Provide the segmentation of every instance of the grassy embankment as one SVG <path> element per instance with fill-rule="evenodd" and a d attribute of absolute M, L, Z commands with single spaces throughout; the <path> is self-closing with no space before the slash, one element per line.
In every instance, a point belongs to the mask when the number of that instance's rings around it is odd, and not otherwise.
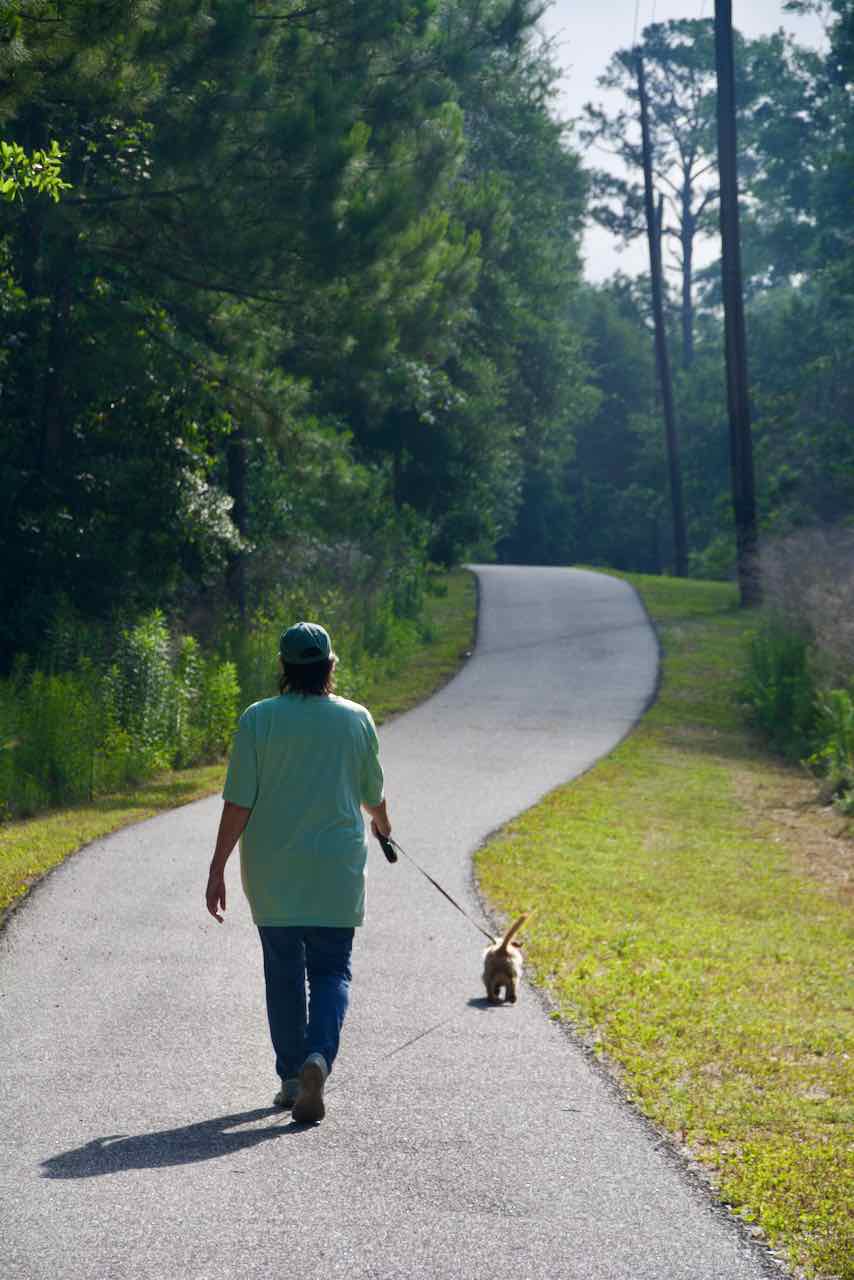
<path fill-rule="evenodd" d="M 47 872 L 89 842 L 135 822 L 217 792 L 223 783 L 224 765 L 219 763 L 166 774 L 137 788 L 33 819 L 0 826 L 0 915 Z M 387 658 L 363 698 L 379 722 L 420 702 L 444 683 L 457 670 L 474 639 L 475 607 L 475 579 L 462 569 L 446 576 L 447 595 L 428 595 L 425 610 L 426 632 L 432 639 L 422 641 L 414 655 L 399 669 Z"/>
<path fill-rule="evenodd" d="M 532 905 L 537 913 L 525 942 L 530 976 L 548 992 L 558 1017 L 576 1029 L 612 1068 L 635 1104 L 705 1168 L 720 1198 L 797 1267 L 850 1280 L 854 1275 L 854 1229 L 851 1188 L 854 1183 L 854 1054 L 851 841 L 840 816 L 814 807 L 815 784 L 800 771 L 774 761 L 745 726 L 735 696 L 750 619 L 737 610 L 733 587 L 625 574 L 637 586 L 660 632 L 664 651 L 664 677 L 659 699 L 630 737 L 582 779 L 557 790 L 498 834 L 477 857 L 480 882 L 487 897 L 507 914 Z"/>

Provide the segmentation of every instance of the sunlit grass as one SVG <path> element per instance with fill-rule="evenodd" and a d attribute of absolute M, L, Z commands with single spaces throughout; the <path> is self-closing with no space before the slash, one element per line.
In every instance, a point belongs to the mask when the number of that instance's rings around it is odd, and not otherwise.
<path fill-rule="evenodd" d="M 30 887 L 65 858 L 93 840 L 162 811 L 220 791 L 226 766 L 215 764 L 163 775 L 137 788 L 28 820 L 0 826 L 0 914 L 27 893 Z M 425 636 L 414 655 L 397 668 L 393 658 L 385 662 L 364 696 L 378 723 L 392 715 L 410 708 L 434 692 L 454 674 L 473 645 L 476 609 L 476 585 L 472 574 L 461 569 L 439 579 L 439 594 L 428 596 L 425 617 Z"/>
<path fill-rule="evenodd" d="M 767 757 L 743 723 L 735 697 L 749 616 L 736 609 L 734 590 L 725 585 L 631 576 L 659 628 L 664 648 L 664 676 L 659 699 L 633 734 L 590 773 L 554 793 L 504 829 L 478 856 L 478 873 L 487 896 L 508 914 L 535 905 L 537 917 L 526 938 L 530 974 L 550 992 L 556 1008 L 616 1068 L 630 1097 L 710 1170 L 721 1198 L 798 1264 L 849 1279 L 854 1276 L 854 1224 L 851 1211 L 854 1173 L 854 1042 L 851 906 L 827 886 L 801 875 L 791 839 L 752 798 L 780 786 L 781 766 Z"/>

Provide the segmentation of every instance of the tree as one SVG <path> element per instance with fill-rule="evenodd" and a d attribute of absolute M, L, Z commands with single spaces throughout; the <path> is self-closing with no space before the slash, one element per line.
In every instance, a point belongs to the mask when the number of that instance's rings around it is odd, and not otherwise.
<path fill-rule="evenodd" d="M 674 247 L 674 259 L 681 278 L 681 358 L 683 367 L 691 367 L 694 345 L 694 263 L 696 238 L 714 229 L 717 184 L 714 154 L 714 49 L 712 20 L 682 20 L 653 24 L 644 29 L 639 51 L 646 73 L 655 182 L 664 199 L 663 237 Z M 630 105 L 611 116 L 591 103 L 586 106 L 581 139 L 618 157 L 631 175 L 642 171 L 642 152 L 638 121 L 635 50 L 621 50 L 614 54 L 599 83 L 603 88 L 622 91 Z M 593 173 L 593 192 L 598 201 L 590 211 L 601 224 L 627 241 L 644 233 L 642 183 L 634 177 L 621 178 L 598 169 Z"/>
<path fill-rule="evenodd" d="M 569 438 L 550 415 L 564 393 L 568 327 L 554 340 L 528 292 L 514 310 L 541 371 L 523 396 L 522 360 L 495 328 L 477 320 L 480 282 L 503 263 L 510 190 L 465 165 L 474 140 L 465 99 L 480 74 L 496 80 L 497 58 L 518 59 L 537 8 L 521 0 L 406 0 L 248 6 L 239 0 L 99 4 L 15 6 L 18 57 L 0 89 L 0 125 L 29 153 L 58 138 L 71 190 L 61 202 L 6 203 L 0 213 L 4 401 L 7 428 L 0 451 L 5 496 L 0 525 L 12 569 L 6 584 L 3 654 L 35 644 L 60 590 L 82 599 L 98 615 L 151 602 L 174 605 L 227 580 L 237 605 L 270 573 L 305 572 L 346 558 L 385 574 L 389 557 L 434 554 L 450 560 L 477 546 L 487 555 L 512 521 L 528 406 L 537 405 L 529 431 Z M 559 234 L 541 241 L 541 271 L 575 256 Z M 514 125 L 543 128 L 540 107 Z M 508 271 L 507 300 L 523 277 Z M 536 208 L 533 183 L 523 211 Z"/>
<path fill-rule="evenodd" d="M 660 573 L 671 549 L 663 494 L 666 484 L 666 466 L 659 426 L 655 413 L 655 378 L 650 353 L 651 333 L 647 323 L 648 291 L 637 298 L 634 283 L 619 277 L 605 286 L 584 288 L 578 299 L 578 316 L 583 325 L 585 356 L 597 398 L 595 412 L 577 431 L 576 448 L 570 472 L 576 523 L 574 557 L 583 563 L 604 564 L 618 569 Z"/>
<path fill-rule="evenodd" d="M 502 416 L 509 430 L 504 449 L 516 463 L 516 521 L 505 521 L 498 546 L 502 560 L 557 563 L 573 556 L 575 523 L 568 478 L 577 428 L 588 419 L 597 399 L 588 386 L 579 328 L 572 309 L 580 287 L 579 241 L 586 185 L 567 127 L 557 121 L 551 107 L 557 74 L 548 52 L 525 47 L 516 56 L 500 51 L 467 86 L 463 101 L 469 142 L 465 171 L 470 201 L 479 201 L 483 264 L 474 301 L 473 321 L 465 330 L 466 342 L 492 360 L 504 391 Z"/>
<path fill-rule="evenodd" d="M 687 538 L 685 521 L 681 464 L 678 437 L 676 427 L 668 344 L 664 317 L 663 276 L 661 257 L 661 242 L 662 208 L 660 202 L 657 214 L 654 205 L 654 192 L 652 176 L 652 155 L 643 57 L 638 53 L 636 67 L 642 139 L 642 158 L 644 178 L 644 205 L 649 247 L 651 298 L 655 338 L 656 361 L 659 375 L 659 389 L 664 420 L 674 549 L 674 574 L 683 577 L 687 571 Z"/>
<path fill-rule="evenodd" d="M 737 164 L 737 145 L 735 77 L 731 0 L 716 0 L 715 21 L 717 77 L 717 106 L 720 207 L 722 289 L 724 310 L 725 354 L 733 506 L 735 523 L 737 568 L 742 606 L 757 605 L 761 599 L 752 438 L 749 401 L 746 338 L 742 281 Z"/>

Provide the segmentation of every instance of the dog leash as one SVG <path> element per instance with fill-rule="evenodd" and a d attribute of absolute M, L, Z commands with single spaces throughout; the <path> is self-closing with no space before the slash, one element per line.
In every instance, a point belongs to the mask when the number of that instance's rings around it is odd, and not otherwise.
<path fill-rule="evenodd" d="M 376 837 L 380 844 L 387 860 L 391 863 L 395 863 L 398 859 L 397 855 L 401 854 L 445 897 L 483 936 L 487 938 L 490 944 L 494 944 L 495 938 L 479 925 L 452 896 L 391 837 L 386 837 L 376 832 Z"/>

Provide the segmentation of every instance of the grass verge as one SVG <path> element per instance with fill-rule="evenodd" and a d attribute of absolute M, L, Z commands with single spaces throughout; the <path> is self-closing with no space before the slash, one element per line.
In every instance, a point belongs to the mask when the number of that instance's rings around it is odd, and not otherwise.
<path fill-rule="evenodd" d="M 0 917 L 50 870 L 86 844 L 115 830 L 219 791 L 224 780 L 225 766 L 220 763 L 169 773 L 123 793 L 103 796 L 91 802 L 0 827 Z M 476 591 L 474 575 L 464 570 L 450 572 L 439 584 L 441 594 L 428 596 L 425 612 L 425 639 L 402 667 L 396 668 L 393 659 L 386 659 L 364 696 L 378 723 L 413 706 L 430 695 L 453 675 L 473 645 L 476 609 Z"/>
<path fill-rule="evenodd" d="M 477 870 L 484 894 L 507 915 L 525 906 L 537 907 L 526 945 L 530 974 L 554 1002 L 554 1016 L 570 1023 L 617 1074 L 628 1096 L 706 1170 L 718 1196 L 795 1266 L 808 1273 L 854 1279 L 854 1079 L 851 842 L 838 838 L 833 817 L 804 806 L 804 775 L 771 759 L 744 724 L 735 697 L 750 618 L 737 609 L 734 589 L 726 585 L 624 574 L 635 584 L 659 630 L 665 658 L 659 698 L 630 737 L 583 778 L 557 790 L 498 834 L 478 855 Z"/>

